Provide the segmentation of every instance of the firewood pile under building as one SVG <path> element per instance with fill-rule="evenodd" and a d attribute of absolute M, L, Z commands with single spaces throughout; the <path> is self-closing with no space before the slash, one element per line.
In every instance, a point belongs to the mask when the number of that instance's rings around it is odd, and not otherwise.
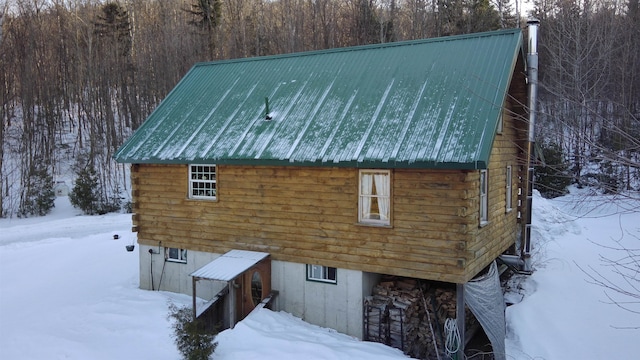
<path fill-rule="evenodd" d="M 433 359 L 444 358 L 445 350 L 444 345 L 446 335 L 444 329 L 444 325 L 447 318 L 454 319 L 456 315 L 456 297 L 455 286 L 451 284 L 428 282 L 419 282 L 415 279 L 388 277 L 374 287 L 372 296 L 368 297 L 365 302 L 364 316 L 365 330 L 365 340 L 383 343 L 402 350 L 405 354 L 418 359 Z M 480 326 L 470 310 L 466 309 L 466 328 L 469 333 Z"/>

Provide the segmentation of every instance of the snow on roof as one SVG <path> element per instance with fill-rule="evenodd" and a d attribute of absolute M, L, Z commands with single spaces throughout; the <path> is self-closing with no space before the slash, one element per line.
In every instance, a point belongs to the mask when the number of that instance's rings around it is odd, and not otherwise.
<path fill-rule="evenodd" d="M 190 276 L 203 279 L 225 281 L 231 281 L 239 275 L 270 255 L 268 253 L 242 250 L 232 250 L 217 258 L 208 264 L 193 272 Z"/>
<path fill-rule="evenodd" d="M 114 156 L 117 161 L 128 163 L 207 163 L 245 165 L 320 166 L 402 168 L 439 168 L 474 169 L 486 167 L 498 122 L 517 60 L 522 54 L 521 32 L 518 28 L 483 33 L 292 54 L 196 64 Z"/>

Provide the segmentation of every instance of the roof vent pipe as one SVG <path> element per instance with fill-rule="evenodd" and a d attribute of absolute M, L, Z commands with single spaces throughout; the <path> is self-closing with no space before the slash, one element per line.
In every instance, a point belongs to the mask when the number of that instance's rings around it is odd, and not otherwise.
<path fill-rule="evenodd" d="M 528 180 L 526 186 L 527 190 L 526 197 L 526 220 L 524 226 L 521 254 L 524 261 L 524 271 L 531 271 L 531 263 L 530 256 L 531 246 L 530 242 L 532 217 L 532 198 L 534 183 L 534 172 L 535 156 L 534 152 L 535 146 L 535 124 L 537 108 L 538 72 L 538 54 L 537 49 L 539 20 L 535 18 L 527 20 L 528 29 L 527 77 L 528 79 L 529 97 L 528 101 L 529 113 L 528 153 L 528 167 L 527 176 Z"/>
<path fill-rule="evenodd" d="M 272 117 L 270 115 L 269 101 L 268 97 L 265 97 L 265 120 L 272 120 Z"/>

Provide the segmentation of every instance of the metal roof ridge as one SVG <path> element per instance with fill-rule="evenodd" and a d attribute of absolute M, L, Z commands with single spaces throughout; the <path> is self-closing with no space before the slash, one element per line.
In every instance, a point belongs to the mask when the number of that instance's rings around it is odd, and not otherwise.
<path fill-rule="evenodd" d="M 193 67 L 209 66 L 243 62 L 262 61 L 319 55 L 326 54 L 360 51 L 406 46 L 418 45 L 431 43 L 446 42 L 460 40 L 486 37 L 520 33 L 522 30 L 518 28 L 503 29 L 474 33 L 453 35 L 437 37 L 382 43 L 368 44 L 316 50 L 302 51 L 287 53 L 268 55 L 239 58 L 214 60 L 195 63 Z"/>

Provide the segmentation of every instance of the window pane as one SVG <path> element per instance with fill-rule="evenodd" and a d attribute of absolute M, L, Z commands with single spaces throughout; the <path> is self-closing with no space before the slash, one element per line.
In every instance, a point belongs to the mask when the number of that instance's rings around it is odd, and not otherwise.
<path fill-rule="evenodd" d="M 487 174 L 487 170 L 480 170 L 480 206 L 479 213 L 481 222 L 486 222 L 488 219 L 488 198 L 487 194 L 488 190 L 487 181 L 488 183 Z"/>
<path fill-rule="evenodd" d="M 316 279 L 322 279 L 322 267 L 318 265 L 312 265 L 311 268 L 311 276 L 309 277 Z"/>
<path fill-rule="evenodd" d="M 190 190 L 188 195 L 192 198 L 205 198 L 216 199 L 216 169 L 215 165 L 190 165 L 189 169 L 190 173 L 189 180 L 189 184 Z"/>
<path fill-rule="evenodd" d="M 509 210 L 512 208 L 512 168 L 511 166 L 507 166 L 506 171 L 506 209 Z"/>
<path fill-rule="evenodd" d="M 369 224 L 378 225 L 390 225 L 390 206 L 391 202 L 390 193 L 390 171 L 386 170 L 360 170 L 360 176 L 359 203 L 358 207 L 359 215 L 359 221 Z"/>
<path fill-rule="evenodd" d="M 373 174 L 362 174 L 361 177 L 361 190 L 360 190 L 362 195 L 371 195 L 373 192 Z"/>
<path fill-rule="evenodd" d="M 319 265 L 313 265 L 309 264 L 307 267 L 307 279 L 312 280 L 324 282 L 335 283 L 336 281 L 336 272 L 337 272 L 336 268 L 323 266 Z"/>
<path fill-rule="evenodd" d="M 332 267 L 329 267 L 328 270 L 328 274 L 327 279 L 330 280 L 335 281 L 336 279 L 336 275 L 337 269 Z"/>
<path fill-rule="evenodd" d="M 187 261 L 187 251 L 186 249 L 174 248 L 165 248 L 165 260 L 173 262 L 179 262 L 186 263 Z"/>
<path fill-rule="evenodd" d="M 256 306 L 261 302 L 262 298 L 263 286 L 261 277 L 259 273 L 260 272 L 255 271 L 252 275 L 251 284 L 251 294 L 253 305 Z"/>

